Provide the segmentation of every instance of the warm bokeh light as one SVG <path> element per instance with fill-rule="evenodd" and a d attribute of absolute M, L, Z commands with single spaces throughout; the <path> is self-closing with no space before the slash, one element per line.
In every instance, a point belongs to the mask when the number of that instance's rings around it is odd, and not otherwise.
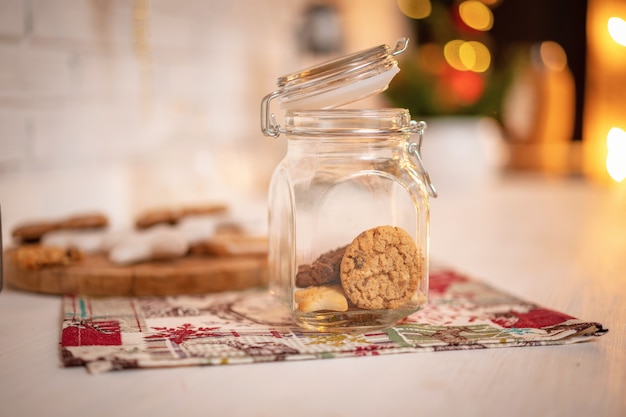
<path fill-rule="evenodd" d="M 623 130 L 613 126 L 610 130 L 607 136 L 607 148 L 608 148 L 606 160 L 606 168 L 611 178 L 617 182 L 623 181 L 626 177 L 626 132 Z"/>
<path fill-rule="evenodd" d="M 559 72 L 565 70 L 567 67 L 567 56 L 564 50 L 558 43 L 551 41 L 541 42 L 540 49 L 540 53 L 541 59 L 546 68 L 552 71 Z"/>
<path fill-rule="evenodd" d="M 471 28 L 480 31 L 487 31 L 492 28 L 494 19 L 491 11 L 483 2 L 474 0 L 463 1 L 459 6 L 459 15 L 464 23 Z"/>
<path fill-rule="evenodd" d="M 626 3 L 622 0 L 589 0 L 587 11 L 587 64 L 582 149 L 582 168 L 584 173 L 595 180 L 604 183 L 614 185 L 621 181 L 620 186 L 626 185 L 624 178 L 626 168 L 625 133 L 626 127 L 622 126 L 626 104 L 626 84 L 623 79 L 626 72 L 626 52 L 624 48 L 626 41 Z"/>
<path fill-rule="evenodd" d="M 461 60 L 460 55 L 460 49 L 464 42 L 465 41 L 459 40 L 452 40 L 445 44 L 444 49 L 444 57 L 447 63 L 453 68 L 457 70 L 463 71 L 467 69 Z"/>
<path fill-rule="evenodd" d="M 480 98 L 484 91 L 485 83 L 483 75 L 470 71 L 460 71 L 452 69 L 448 69 L 448 71 L 445 71 L 443 79 L 450 94 L 448 99 L 453 99 L 458 103 L 465 105 L 469 105 L 474 103 Z"/>
<path fill-rule="evenodd" d="M 489 68 L 491 61 L 491 56 L 487 47 L 482 43 L 475 41 L 470 41 L 463 44 L 460 49 L 461 60 L 464 63 L 468 70 L 479 73 L 484 72 Z"/>
<path fill-rule="evenodd" d="M 491 63 L 491 55 L 487 47 L 482 43 L 474 41 L 467 42 L 460 40 L 454 40 L 447 43 L 444 47 L 444 56 L 449 65 L 454 69 L 462 71 L 485 72 L 489 67 Z"/>
<path fill-rule="evenodd" d="M 608 21 L 608 30 L 610 35 L 614 41 L 623 46 L 626 46 L 626 21 L 620 18 L 616 17 L 611 17 Z"/>
<path fill-rule="evenodd" d="M 427 17 L 431 14 L 432 6 L 430 0 L 397 0 L 397 3 L 400 10 L 407 16 L 414 19 L 422 19 Z"/>

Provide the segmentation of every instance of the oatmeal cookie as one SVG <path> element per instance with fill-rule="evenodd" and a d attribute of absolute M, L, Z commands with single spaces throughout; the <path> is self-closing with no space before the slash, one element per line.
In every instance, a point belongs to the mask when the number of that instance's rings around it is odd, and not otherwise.
<path fill-rule="evenodd" d="M 66 266 L 80 261 L 83 257 L 82 251 L 72 248 L 68 249 L 54 246 L 32 245 L 27 245 L 17 248 L 15 255 L 15 261 L 20 268 L 32 270 L 37 270 L 49 267 L 60 266 Z"/>
<path fill-rule="evenodd" d="M 334 250 L 332 250 L 323 254 L 311 264 L 307 264 L 299 265 L 296 277 L 296 286 L 303 287 L 326 284 L 334 281 L 338 281 L 340 277 L 340 264 L 347 246 L 343 246 Z"/>
<path fill-rule="evenodd" d="M 419 283 L 421 270 L 421 261 L 419 252 L 414 241 L 408 233 L 401 228 L 389 226 L 381 226 L 365 231 L 355 238 L 346 250 L 341 263 L 341 283 L 348 298 L 356 307 L 364 309 L 391 309 L 398 308 L 405 304 L 415 293 Z"/>

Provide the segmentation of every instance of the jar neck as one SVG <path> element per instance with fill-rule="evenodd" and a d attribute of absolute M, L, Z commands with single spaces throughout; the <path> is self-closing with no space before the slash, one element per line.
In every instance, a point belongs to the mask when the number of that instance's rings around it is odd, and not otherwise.
<path fill-rule="evenodd" d="M 301 161 L 311 157 L 317 161 L 328 160 L 346 162 L 360 160 L 382 160 L 401 159 L 406 157 L 409 136 L 405 134 L 395 134 L 384 137 L 356 136 L 345 137 L 329 136 L 288 136 L 287 147 L 287 158 L 296 161 Z"/>
<path fill-rule="evenodd" d="M 331 156 L 335 157 L 364 159 L 373 158 L 392 158 L 406 154 L 407 139 L 408 135 L 396 135 L 385 138 L 355 137 L 348 139 L 344 138 L 330 137 L 290 136 L 288 140 L 287 147 L 288 155 L 293 158 L 308 157 L 322 157 Z"/>
<path fill-rule="evenodd" d="M 322 142 L 338 142 L 365 141 L 370 142 L 392 140 L 403 140 L 410 131 L 411 118 L 407 109 L 358 110 L 352 109 L 326 109 L 324 110 L 290 110 L 286 112 L 284 131 L 290 140 L 316 140 Z"/>

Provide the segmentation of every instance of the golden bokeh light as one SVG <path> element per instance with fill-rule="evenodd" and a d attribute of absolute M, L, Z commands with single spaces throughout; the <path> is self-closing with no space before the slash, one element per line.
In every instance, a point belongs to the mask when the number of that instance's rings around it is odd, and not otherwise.
<path fill-rule="evenodd" d="M 476 57 L 476 52 L 472 46 L 469 42 L 464 42 L 459 49 L 459 56 L 461 61 L 463 65 L 466 69 L 473 69 L 476 65 L 477 55 Z"/>
<path fill-rule="evenodd" d="M 427 17 L 431 14 L 432 6 L 430 0 L 397 0 L 398 6 L 402 13 L 411 18 L 416 19 L 422 19 Z"/>
<path fill-rule="evenodd" d="M 444 47 L 444 57 L 447 63 L 454 69 L 462 71 L 467 70 L 467 68 L 462 61 L 460 57 L 460 51 L 461 47 L 465 42 L 461 40 L 452 40 L 447 43 Z"/>
<path fill-rule="evenodd" d="M 492 28 L 494 20 L 493 13 L 483 2 L 474 0 L 469 0 L 462 2 L 459 6 L 459 15 L 464 23 L 471 28 L 480 31 L 487 31 Z"/>
<path fill-rule="evenodd" d="M 558 72 L 565 70 L 567 67 L 567 56 L 564 50 L 558 43 L 551 41 L 546 41 L 541 43 L 539 51 L 541 59 L 546 68 L 553 71 Z"/>
<path fill-rule="evenodd" d="M 492 6 L 496 5 L 501 1 L 499 0 L 482 0 L 482 3 Z"/>
<path fill-rule="evenodd" d="M 446 61 L 454 69 L 462 71 L 471 71 L 481 73 L 487 71 L 491 64 L 491 55 L 487 47 L 482 43 L 475 41 L 466 42 L 461 40 L 454 40 L 447 43 L 444 47 L 444 56 Z"/>
<path fill-rule="evenodd" d="M 608 30 L 611 37 L 614 41 L 623 46 L 626 46 L 626 21 L 620 18 L 616 17 L 612 17 L 608 19 Z"/>
<path fill-rule="evenodd" d="M 460 57 L 467 69 L 479 73 L 484 72 L 489 68 L 491 61 L 491 56 L 487 47 L 483 43 L 473 41 L 463 43 L 460 49 Z"/>
<path fill-rule="evenodd" d="M 587 40 L 585 97 L 584 108 L 582 167 L 584 174 L 597 181 L 612 185 L 620 182 L 620 186 L 626 186 L 626 182 L 623 177 L 626 170 L 625 130 L 626 126 L 622 126 L 626 104 L 626 84 L 623 79 L 626 72 L 626 55 L 624 47 L 626 43 L 626 4 L 623 0 L 589 0 L 587 11 Z"/>
<path fill-rule="evenodd" d="M 620 128 L 614 127 L 610 129 L 610 130 L 607 136 L 607 145 L 606 168 L 611 178 L 617 182 L 620 182 L 626 179 L 626 132 Z"/>

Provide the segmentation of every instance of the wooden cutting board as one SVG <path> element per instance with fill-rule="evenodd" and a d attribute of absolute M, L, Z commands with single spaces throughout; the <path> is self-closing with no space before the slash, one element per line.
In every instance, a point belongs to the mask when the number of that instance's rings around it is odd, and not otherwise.
<path fill-rule="evenodd" d="M 196 294 L 242 289 L 267 285 L 267 256 L 255 255 L 224 257 L 192 256 L 166 261 L 156 261 L 124 266 L 113 264 L 103 255 L 89 255 L 77 263 L 70 266 L 56 266 L 33 270 L 20 267 L 15 261 L 14 253 L 15 249 L 7 249 L 4 254 L 5 281 L 11 287 L 25 291 L 50 294 L 79 294 L 103 296 L 150 296 Z"/>

